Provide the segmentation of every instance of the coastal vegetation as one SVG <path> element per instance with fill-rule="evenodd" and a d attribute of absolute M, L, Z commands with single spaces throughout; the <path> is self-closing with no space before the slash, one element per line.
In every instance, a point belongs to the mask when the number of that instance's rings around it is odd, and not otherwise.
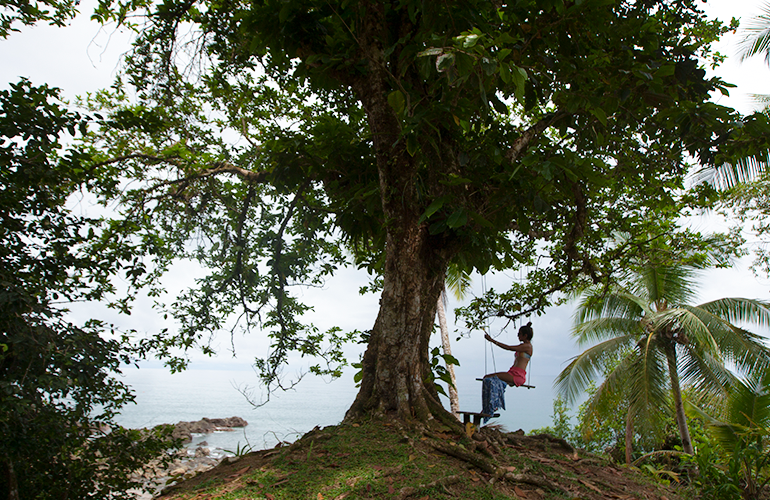
<path fill-rule="evenodd" d="M 711 400 L 724 398 L 736 380 L 733 370 L 746 374 L 767 372 L 770 368 L 770 352 L 762 337 L 736 325 L 753 325 L 766 330 L 770 323 L 770 303 L 754 299 L 724 298 L 697 305 L 691 303 L 697 291 L 694 281 L 695 268 L 690 264 L 679 262 L 664 248 L 658 248 L 640 264 L 629 266 L 627 275 L 609 290 L 590 289 L 582 297 L 576 311 L 574 333 L 579 345 L 594 344 L 573 360 L 556 379 L 556 387 L 572 402 L 585 391 L 590 380 L 600 373 L 605 377 L 591 397 L 588 412 L 598 415 L 605 413 L 618 398 L 627 400 L 625 443 L 628 464 L 635 434 L 635 425 L 643 425 L 649 434 L 665 427 L 661 424 L 671 414 L 672 404 L 683 452 L 695 454 L 686 419 L 682 389 L 691 387 L 692 395 Z"/>
<path fill-rule="evenodd" d="M 764 416 L 741 410 L 765 397 L 766 348 L 757 336 L 732 324 L 748 318 L 767 326 L 766 303 L 741 299 L 690 306 L 689 264 L 729 265 L 744 243 L 737 234 L 702 234 L 684 225 L 684 214 L 734 201 L 711 184 L 685 185 L 692 170 L 750 166 L 760 182 L 770 146 L 770 122 L 766 113 L 742 114 L 712 102 L 712 93 L 727 93 L 732 86 L 704 70 L 724 60 L 710 45 L 732 27 L 706 18 L 696 0 L 516 0 L 505 4 L 472 0 L 464 2 L 267 0 L 250 2 L 177 0 L 101 0 L 92 18 L 135 31 L 136 39 L 114 86 L 83 98 L 77 113 L 58 100 L 58 91 L 23 80 L 0 93 L 2 135 L 0 182 L 0 490 L 9 498 L 128 498 L 129 473 L 173 445 L 166 431 L 144 434 L 114 427 L 114 414 L 133 396 L 115 377 L 122 366 L 156 355 L 173 370 L 184 370 L 192 348 L 214 355 L 211 336 L 242 331 L 269 339 L 270 351 L 254 365 L 267 391 L 293 386 L 282 369 L 295 356 L 313 359 L 310 372 L 337 376 L 347 363 L 342 346 L 355 340 L 368 346 L 359 366 L 360 390 L 340 426 L 312 432 L 288 448 L 257 453 L 207 476 L 215 482 L 222 470 L 235 479 L 211 497 L 313 498 L 443 496 L 494 498 L 517 496 L 599 498 L 629 485 L 630 470 L 614 483 L 605 476 L 617 469 L 546 436 L 535 438 L 461 425 L 440 403 L 436 381 L 446 370 L 427 349 L 449 267 L 470 275 L 516 270 L 526 274 L 505 291 L 490 291 L 459 311 L 469 329 L 479 329 L 491 316 L 517 320 L 587 292 L 579 335 L 609 342 L 577 359 L 561 379 L 570 397 L 590 387 L 588 377 L 601 371 L 607 381 L 595 387 L 584 417 L 608 410 L 606 397 L 623 403 L 626 438 L 643 432 L 671 410 L 683 453 L 670 477 L 717 495 L 760 495 L 768 470 Z M 368 331 L 320 330 L 306 319 L 313 306 L 304 302 L 298 286 L 319 286 L 346 265 L 365 270 L 381 300 Z M 67 307 L 76 302 L 98 302 L 128 315 L 138 294 L 164 297 L 164 274 L 178 261 L 193 262 L 203 273 L 193 286 L 156 306 L 179 326 L 144 336 L 95 319 L 73 325 Z M 10 36 L 20 23 L 49 22 L 63 26 L 77 12 L 75 1 L 1 2 L 0 36 Z M 691 440 L 685 401 L 700 408 L 704 431 Z M 92 199 L 93 214 L 71 209 L 75 197 Z M 742 371 L 740 381 L 725 369 L 726 360 Z M 764 205 L 752 205 L 747 217 L 766 213 Z M 604 475 L 597 483 L 583 477 L 588 472 Z"/>

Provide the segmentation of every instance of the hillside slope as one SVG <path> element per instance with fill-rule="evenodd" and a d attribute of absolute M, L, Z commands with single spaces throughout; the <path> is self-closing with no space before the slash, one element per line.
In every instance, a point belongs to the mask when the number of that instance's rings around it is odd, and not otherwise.
<path fill-rule="evenodd" d="M 423 500 L 456 498 L 471 499 L 620 499 L 677 500 L 692 496 L 656 483 L 634 470 L 617 466 L 592 456 L 583 456 L 564 442 L 546 435 L 530 437 L 520 433 L 506 433 L 489 426 L 472 433 L 472 439 L 466 434 L 412 430 L 390 422 L 371 421 L 314 429 L 292 445 L 252 453 L 223 462 L 215 468 L 164 490 L 161 498 L 165 500 L 266 499 L 270 500 L 409 499 Z"/>

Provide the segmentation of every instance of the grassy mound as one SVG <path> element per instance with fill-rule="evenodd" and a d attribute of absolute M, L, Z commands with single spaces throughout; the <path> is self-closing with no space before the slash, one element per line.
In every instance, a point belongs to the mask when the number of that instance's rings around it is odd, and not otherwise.
<path fill-rule="evenodd" d="M 165 490 L 161 498 L 168 500 L 241 499 L 293 500 L 390 499 L 542 499 L 683 499 L 691 496 L 653 482 L 634 470 L 618 467 L 593 456 L 583 456 L 564 442 L 546 435 L 529 437 L 520 432 L 505 433 L 491 426 L 476 430 L 469 428 L 465 434 L 408 429 L 391 422 L 372 421 L 314 429 L 292 445 L 251 453 L 222 463 L 213 469 Z"/>

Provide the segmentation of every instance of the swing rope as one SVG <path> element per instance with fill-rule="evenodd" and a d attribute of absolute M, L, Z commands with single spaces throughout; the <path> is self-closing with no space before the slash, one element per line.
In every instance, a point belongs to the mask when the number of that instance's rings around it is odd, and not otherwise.
<path fill-rule="evenodd" d="M 532 369 L 532 362 L 530 358 L 527 373 L 527 383 L 522 386 L 530 389 L 535 387 L 531 385 Z M 489 342 L 489 351 L 491 355 L 493 366 L 493 373 L 497 373 L 495 356 L 494 353 L 494 345 Z M 484 366 L 485 374 L 489 373 L 488 368 L 488 363 L 487 348 L 485 344 L 484 351 Z M 481 277 L 482 287 L 482 294 L 485 295 L 487 290 L 486 283 L 486 277 L 482 275 Z M 484 333 L 489 334 L 489 318 L 486 318 L 486 324 L 484 328 Z M 513 322 L 515 328 L 517 327 L 515 319 Z M 515 364 L 515 352 L 513 360 Z M 484 379 L 476 379 L 480 381 Z M 484 342 L 486 345 L 488 342 Z"/>
<path fill-rule="evenodd" d="M 497 372 L 496 367 L 496 363 L 494 353 L 494 347 L 491 343 L 489 346 L 489 351 L 491 354 L 493 366 L 493 372 Z M 486 282 L 486 278 L 483 274 L 481 277 L 482 287 L 482 296 L 485 296 L 487 291 Z M 484 341 L 485 347 L 484 345 L 485 361 L 484 366 L 485 374 L 490 372 L 488 371 L 487 354 L 487 350 L 486 341 Z M 486 324 L 484 330 L 485 334 L 489 334 L 489 318 L 485 319 Z"/>

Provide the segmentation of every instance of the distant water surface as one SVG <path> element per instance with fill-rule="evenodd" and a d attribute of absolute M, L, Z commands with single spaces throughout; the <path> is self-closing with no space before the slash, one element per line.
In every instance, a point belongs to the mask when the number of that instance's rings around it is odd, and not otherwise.
<path fill-rule="evenodd" d="M 252 370 L 226 370 L 192 369 L 175 375 L 157 367 L 126 370 L 122 379 L 135 390 L 136 404 L 128 405 L 116 421 L 125 427 L 138 428 L 182 421 L 197 421 L 204 417 L 215 418 L 238 416 L 248 421 L 249 425 L 244 429 L 196 436 L 192 444 L 193 448 L 204 441 L 210 449 L 235 451 L 239 447 L 250 446 L 255 450 L 271 448 L 281 441 L 292 442 L 316 426 L 324 427 L 339 424 L 357 394 L 352 372 L 332 382 L 316 377 L 308 376 L 293 390 L 274 393 L 266 405 L 255 408 L 237 388 L 256 385 L 256 376 Z M 501 411 L 501 417 L 495 421 L 511 431 L 519 429 L 529 430 L 551 424 L 552 396 L 549 382 L 544 381 L 538 389 L 511 388 L 506 391 L 507 411 Z M 458 372 L 458 386 L 462 410 L 481 411 L 481 383 Z M 255 395 L 258 399 L 262 395 L 257 388 Z"/>

